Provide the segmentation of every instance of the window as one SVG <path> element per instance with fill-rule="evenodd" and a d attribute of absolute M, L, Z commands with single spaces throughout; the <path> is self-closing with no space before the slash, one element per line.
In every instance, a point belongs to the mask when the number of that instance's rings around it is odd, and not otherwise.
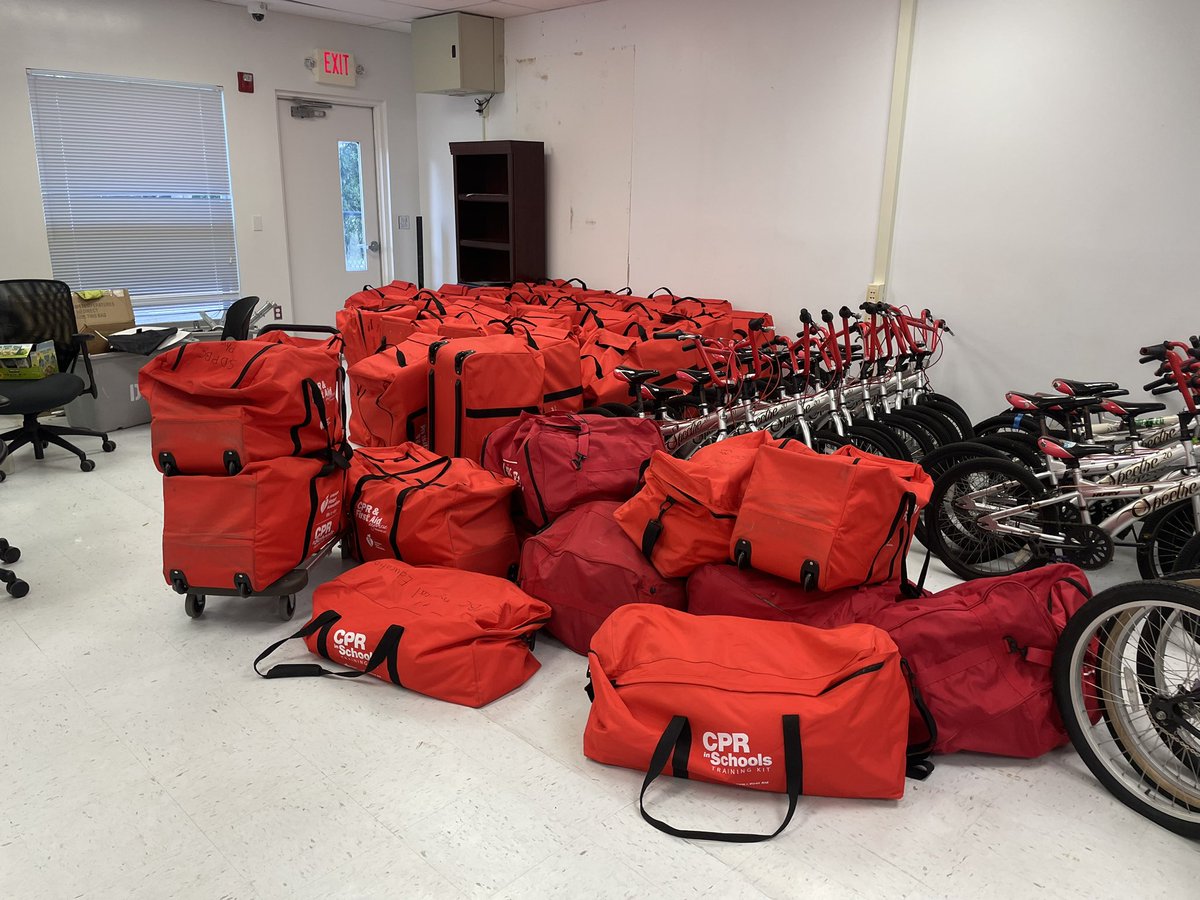
<path fill-rule="evenodd" d="M 338 141 L 338 149 L 343 225 L 344 249 L 346 272 L 365 271 L 367 267 L 362 189 L 361 149 L 359 143 L 354 141 Z"/>
<path fill-rule="evenodd" d="M 37 157 L 53 274 L 76 289 L 129 288 L 141 322 L 190 319 L 199 311 L 218 311 L 239 295 L 239 283 L 222 91 L 219 87 L 31 70 L 27 71 Z"/>

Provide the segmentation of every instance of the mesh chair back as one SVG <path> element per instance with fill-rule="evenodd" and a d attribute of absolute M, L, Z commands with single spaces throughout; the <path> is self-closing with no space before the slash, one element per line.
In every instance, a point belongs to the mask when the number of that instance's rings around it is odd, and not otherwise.
<path fill-rule="evenodd" d="M 229 306 L 225 316 L 222 332 L 222 340 L 248 340 L 249 332 L 252 315 L 260 300 L 259 296 L 248 296 L 239 299 Z"/>
<path fill-rule="evenodd" d="M 0 280 L 0 343 L 38 343 L 49 340 L 54 340 L 60 371 L 69 371 L 78 353 L 78 347 L 72 339 L 77 327 L 70 288 L 65 282 L 53 280 L 17 279 L 13 280 Z"/>

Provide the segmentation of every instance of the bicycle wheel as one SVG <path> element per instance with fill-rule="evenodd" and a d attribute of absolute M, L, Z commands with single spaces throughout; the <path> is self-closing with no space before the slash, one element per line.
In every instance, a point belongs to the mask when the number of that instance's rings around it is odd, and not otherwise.
<path fill-rule="evenodd" d="M 1176 558 L 1172 573 L 1176 575 L 1185 573 L 1189 575 L 1200 569 L 1200 534 L 1191 537 L 1180 550 Z"/>
<path fill-rule="evenodd" d="M 1044 471 L 1046 467 L 1045 458 L 1037 447 L 1035 439 L 1029 438 L 1023 432 L 1011 432 L 1007 433 L 995 433 L 978 436 L 975 440 L 1004 452 L 1009 457 L 1037 472 Z"/>
<path fill-rule="evenodd" d="M 1041 434 L 1040 422 L 1042 417 L 1036 413 L 1022 413 L 1015 410 L 1011 410 L 988 418 L 974 424 L 973 428 L 977 437 L 985 435 L 1009 432 L 1023 432 L 1037 436 Z"/>
<path fill-rule="evenodd" d="M 925 456 L 919 464 L 935 483 L 948 470 L 959 463 L 983 457 L 1007 459 L 1001 451 L 980 443 L 964 441 L 948 444 L 938 448 Z M 926 510 L 922 510 L 915 529 L 915 534 L 922 544 L 928 546 L 925 538 L 926 520 Z"/>
<path fill-rule="evenodd" d="M 1185 625 L 1200 615 L 1200 590 L 1190 584 L 1143 581 L 1116 586 L 1092 598 L 1068 621 L 1055 654 L 1052 672 L 1055 696 L 1068 736 L 1088 768 L 1113 796 L 1143 816 L 1172 831 L 1190 838 L 1200 837 L 1200 651 L 1200 644 Z M 1150 651 L 1156 656 L 1153 677 L 1148 681 L 1136 658 Z"/>
<path fill-rule="evenodd" d="M 831 429 L 823 429 L 812 432 L 808 446 L 819 453 L 828 454 L 833 452 L 841 447 L 851 443 L 849 438 L 838 434 Z"/>
<path fill-rule="evenodd" d="M 931 408 L 915 406 L 907 406 L 898 410 L 895 414 L 917 421 L 926 427 L 934 435 L 938 447 L 963 440 L 954 421 L 943 416 Z"/>
<path fill-rule="evenodd" d="M 953 421 L 962 440 L 970 440 L 975 434 L 971 419 L 964 409 L 954 401 L 944 396 L 930 393 L 931 394 L 919 394 L 916 399 L 916 404 L 923 408 L 927 407 L 936 411 Z"/>
<path fill-rule="evenodd" d="M 852 426 L 845 429 L 845 436 L 853 446 L 866 452 L 899 460 L 913 461 L 908 448 L 890 432 L 873 424 L 868 420 L 859 420 Z"/>
<path fill-rule="evenodd" d="M 965 580 L 1013 574 L 1041 565 L 1045 560 L 1039 549 L 1038 537 L 1045 518 L 1041 513 L 1030 511 L 1005 519 L 1005 523 L 1029 531 L 1028 536 L 999 532 L 980 523 L 979 519 L 989 512 L 1024 506 L 1047 496 L 1043 486 L 1028 468 L 1006 459 L 980 458 L 956 464 L 944 473 L 935 485 L 926 513 L 927 546 L 954 573 Z"/>
<path fill-rule="evenodd" d="M 1190 539 L 1196 534 L 1195 521 L 1191 499 L 1176 502 L 1149 516 L 1144 521 L 1137 547 L 1137 561 L 1140 574 L 1147 579 L 1160 578 L 1174 570 L 1179 556 Z"/>
<path fill-rule="evenodd" d="M 901 442 L 906 449 L 912 461 L 919 462 L 924 455 L 939 446 L 937 439 L 923 424 L 896 413 L 881 415 L 871 422 L 886 430 Z"/>

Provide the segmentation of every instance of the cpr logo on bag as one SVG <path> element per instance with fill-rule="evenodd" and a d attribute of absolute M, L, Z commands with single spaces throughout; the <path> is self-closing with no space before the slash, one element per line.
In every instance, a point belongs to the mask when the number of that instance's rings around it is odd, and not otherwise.
<path fill-rule="evenodd" d="M 520 477 L 516 466 L 516 462 L 508 459 L 502 459 L 502 471 L 505 476 L 520 484 Z"/>
<path fill-rule="evenodd" d="M 366 635 L 361 633 L 338 628 L 332 635 L 332 641 L 336 645 L 335 650 L 342 658 L 366 662 L 370 660 L 370 654 L 366 650 Z"/>
<path fill-rule="evenodd" d="M 363 522 L 366 528 L 382 532 L 384 528 L 383 518 L 379 507 L 373 506 L 368 502 L 364 501 L 360 501 L 356 506 L 355 513 L 356 517 Z"/>
<path fill-rule="evenodd" d="M 748 735 L 744 733 L 705 732 L 702 737 L 703 752 L 702 757 L 708 760 L 716 772 L 728 775 L 734 775 L 752 772 L 766 772 L 773 764 L 773 758 L 763 754 L 751 754 Z"/>
<path fill-rule="evenodd" d="M 319 513 L 323 515 L 335 510 L 341 500 L 341 491 L 334 491 L 323 499 L 319 507 Z"/>

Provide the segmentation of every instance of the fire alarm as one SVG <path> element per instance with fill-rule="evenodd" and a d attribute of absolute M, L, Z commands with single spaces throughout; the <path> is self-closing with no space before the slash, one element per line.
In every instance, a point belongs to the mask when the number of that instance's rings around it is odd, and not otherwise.
<path fill-rule="evenodd" d="M 237 73 L 238 83 L 238 88 L 239 92 L 248 93 L 254 93 L 254 78 L 253 73 L 240 71 Z"/>

